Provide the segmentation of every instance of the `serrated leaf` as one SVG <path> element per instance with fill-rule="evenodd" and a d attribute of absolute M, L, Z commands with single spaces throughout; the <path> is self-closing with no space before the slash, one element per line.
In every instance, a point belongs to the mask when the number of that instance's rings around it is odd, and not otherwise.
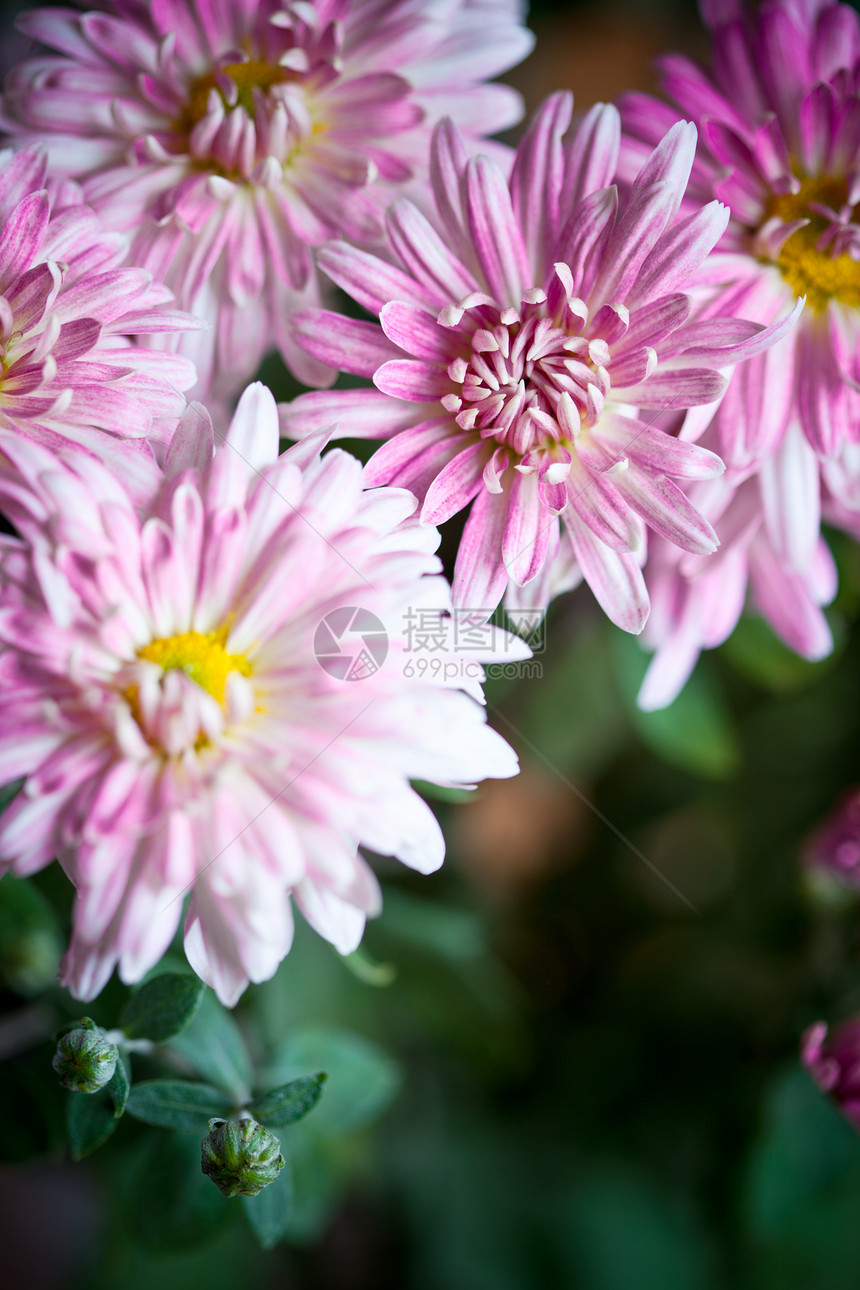
<path fill-rule="evenodd" d="M 241 1105 L 248 1100 L 252 1078 L 252 1067 L 246 1044 L 238 1027 L 232 1017 L 220 1004 L 210 990 L 206 989 L 196 1013 L 191 1022 L 182 1033 L 171 1041 L 171 1047 L 188 1061 L 200 1076 L 226 1090 L 235 1103 Z"/>
<path fill-rule="evenodd" d="M 222 1091 L 212 1086 L 180 1080 L 157 1079 L 135 1084 L 130 1093 L 126 1107 L 127 1113 L 135 1118 L 159 1127 L 200 1132 L 201 1137 L 205 1136 L 208 1119 L 213 1116 L 227 1117 L 233 1108 Z"/>
<path fill-rule="evenodd" d="M 200 1004 L 205 986 L 196 976 L 173 973 L 164 973 L 145 983 L 124 1004 L 118 1021 L 130 1038 L 141 1038 L 160 1043 L 176 1037 L 190 1023 Z"/>
<path fill-rule="evenodd" d="M 114 1118 L 119 1119 L 123 1114 L 126 1107 L 131 1087 L 129 1074 L 122 1055 L 120 1055 L 112 1078 L 105 1087 L 105 1091 L 112 1101 L 114 1108 Z"/>
<path fill-rule="evenodd" d="M 271 1249 L 285 1237 L 293 1207 L 293 1189 L 290 1165 L 287 1159 L 277 1178 L 254 1197 L 242 1196 L 242 1203 L 248 1222 L 263 1249 Z"/>
<path fill-rule="evenodd" d="M 324 1072 L 314 1076 L 298 1078 L 274 1089 L 253 1103 L 250 1108 L 251 1112 L 258 1121 L 268 1127 L 284 1127 L 301 1119 L 314 1108 L 322 1095 L 323 1086 L 328 1076 Z"/>
<path fill-rule="evenodd" d="M 109 1085 L 94 1094 L 70 1092 L 66 1119 L 68 1136 L 73 1158 L 78 1161 L 89 1155 L 106 1142 L 116 1128 L 118 1121 L 115 1111 L 115 1105 Z"/>

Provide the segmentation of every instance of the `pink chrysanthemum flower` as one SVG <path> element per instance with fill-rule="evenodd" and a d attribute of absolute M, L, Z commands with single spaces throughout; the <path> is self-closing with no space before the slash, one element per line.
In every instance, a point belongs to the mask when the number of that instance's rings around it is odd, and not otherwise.
<path fill-rule="evenodd" d="M 724 231 L 729 212 L 715 201 L 681 222 L 676 219 L 695 151 L 695 127 L 677 124 L 649 156 L 625 200 L 612 185 L 618 153 L 619 123 L 615 108 L 600 105 L 566 139 L 573 99 L 564 93 L 546 100 L 518 149 L 510 181 L 485 155 L 470 160 L 458 131 L 446 122 L 435 133 L 431 170 L 438 217 L 435 225 L 405 198 L 393 204 L 387 219 L 394 266 L 341 243 L 326 247 L 318 258 L 330 277 L 380 318 L 381 327 L 322 312 L 300 312 L 295 333 L 315 358 L 374 380 L 377 390 L 302 395 L 284 414 L 284 430 L 297 438 L 321 422 L 339 418 L 342 434 L 389 437 L 367 466 L 369 483 L 407 486 L 423 499 L 422 520 L 440 524 L 471 503 L 454 573 L 455 602 L 491 611 L 510 583 L 509 601 L 543 607 L 551 593 L 583 576 L 612 620 L 628 631 L 640 632 L 648 613 L 648 598 L 640 567 L 645 525 L 690 552 L 709 553 L 717 546 L 713 531 L 674 481 L 712 477 L 724 469 L 717 455 L 654 428 L 652 413 L 710 403 L 725 389 L 721 369 L 763 350 L 791 325 L 791 318 L 770 331 L 730 318 L 689 324 L 691 302 L 681 290 Z"/>
<path fill-rule="evenodd" d="M 817 1021 L 804 1032 L 801 1042 L 801 1062 L 813 1079 L 821 1092 L 830 1096 L 849 1123 L 860 1133 L 860 1018 L 854 1017 L 842 1022 L 829 1035 L 827 1023 Z"/>
<path fill-rule="evenodd" d="M 690 499 L 711 521 L 720 541 L 720 550 L 708 559 L 687 555 L 660 539 L 651 546 L 646 574 L 653 610 L 642 637 L 644 644 L 655 651 L 638 696 L 639 707 L 650 711 L 671 704 L 688 679 L 702 650 L 715 648 L 727 639 L 736 626 L 748 599 L 791 650 L 814 662 L 832 652 L 832 635 L 822 609 L 836 594 L 837 573 L 830 551 L 821 536 L 813 536 L 812 555 L 799 572 L 788 567 L 773 543 L 765 518 L 767 498 L 761 495 L 769 486 L 769 474 L 764 470 L 738 484 L 727 475 L 709 483 L 692 485 Z M 798 428 L 793 433 L 803 442 Z"/>
<path fill-rule="evenodd" d="M 432 812 L 408 785 L 412 778 L 459 786 L 516 772 L 515 754 L 486 723 L 480 699 L 481 654 L 447 658 L 447 669 L 415 667 L 404 625 L 407 614 L 445 605 L 449 593 L 433 551 L 438 536 L 410 518 L 416 499 L 401 490 L 363 491 L 361 464 L 340 451 L 319 459 L 316 444 L 304 444 L 279 459 L 275 400 L 262 386 L 252 386 L 243 397 L 224 443 L 213 454 L 211 424 L 196 404 L 185 415 L 168 449 L 162 487 L 143 518 L 119 481 L 93 457 L 74 448 L 58 456 L 30 441 L 0 430 L 0 501 L 22 537 L 0 539 L 0 631 L 4 718 L 0 743 L 0 783 L 26 775 L 25 785 L 0 820 L 0 858 L 19 875 L 35 872 L 57 856 L 75 884 L 74 933 L 61 976 L 79 998 L 93 998 L 117 964 L 123 981 L 139 980 L 171 942 L 188 891 L 185 944 L 190 963 L 228 1005 L 248 983 L 269 977 L 291 944 L 291 894 L 310 923 L 344 953 L 354 948 L 380 899 L 375 879 L 356 849 L 361 844 L 427 872 L 441 864 L 445 844 Z M 338 670 L 338 639 L 354 668 Z M 529 654 L 505 638 L 506 658 Z"/>
<path fill-rule="evenodd" d="M 728 205 L 733 216 L 701 282 L 712 289 L 712 308 L 770 323 L 801 297 L 807 302 L 794 335 L 735 374 L 716 417 L 716 447 L 730 468 L 749 469 L 777 449 L 792 419 L 798 419 L 815 454 L 832 456 L 847 442 L 860 440 L 860 132 L 860 20 L 852 7 L 827 0 L 768 0 L 755 11 L 736 0 L 702 0 L 702 13 L 711 33 L 712 63 L 708 70 L 677 54 L 661 59 L 663 87 L 679 110 L 639 93 L 625 96 L 621 108 L 625 132 L 621 166 L 631 177 L 644 154 L 680 114 L 700 125 L 700 144 L 689 195 L 698 202 L 715 196 Z M 785 477 L 782 509 L 791 518 L 817 485 L 815 459 L 809 455 L 806 478 Z"/>
<path fill-rule="evenodd" d="M 808 876 L 825 893 L 838 888 L 860 890 L 860 788 L 855 786 L 845 792 L 820 824 L 807 844 L 803 858 Z"/>
<path fill-rule="evenodd" d="M 36 10 L 18 20 L 24 31 L 59 53 L 25 62 L 8 77 L 2 119 L 16 140 L 46 137 L 57 172 L 80 178 L 86 197 L 111 228 L 132 233 L 131 262 L 148 268 L 173 289 L 180 304 L 217 324 L 215 332 L 184 347 L 200 367 L 201 388 L 229 398 L 250 377 L 266 350 L 277 346 L 296 375 L 307 384 L 325 384 L 329 374 L 293 344 L 285 322 L 296 303 L 318 298 L 311 248 L 338 234 L 367 243 L 379 235 L 379 210 L 396 186 L 425 173 L 430 124 L 448 112 L 475 138 L 504 129 L 521 117 L 520 97 L 508 87 L 481 83 L 522 60 L 534 38 L 522 26 L 522 0 L 455 0 L 441 6 L 404 0 L 190 0 L 108 0 L 98 11 L 82 14 L 59 8 Z"/>
<path fill-rule="evenodd" d="M 173 296 L 144 270 L 118 268 L 125 256 L 126 238 L 107 233 L 91 209 L 82 203 L 77 185 L 65 182 L 49 193 L 45 190 L 47 159 L 44 149 L 33 145 L 16 154 L 0 153 L 0 425 L 53 445 L 72 439 L 124 460 L 118 440 L 139 440 L 143 453 L 149 452 L 144 440 L 165 441 L 186 403 L 182 393 L 196 381 L 193 365 L 181 356 L 157 354 L 132 343 L 130 338 L 196 327 L 193 319 L 167 307 Z"/>

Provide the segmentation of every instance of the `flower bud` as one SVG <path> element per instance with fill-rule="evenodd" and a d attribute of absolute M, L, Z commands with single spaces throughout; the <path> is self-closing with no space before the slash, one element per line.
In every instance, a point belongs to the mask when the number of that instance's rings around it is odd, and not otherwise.
<path fill-rule="evenodd" d="M 113 1077 L 119 1056 L 118 1049 L 90 1018 L 83 1018 L 79 1026 L 61 1037 L 52 1061 L 53 1068 L 60 1075 L 62 1084 L 70 1090 L 91 1094 L 105 1086 Z"/>
<path fill-rule="evenodd" d="M 823 1022 L 815 1023 L 804 1032 L 801 1043 L 801 1061 L 821 1091 L 831 1096 L 846 1119 L 860 1133 L 860 1016 L 841 1023 L 828 1038 L 828 1026 Z"/>
<path fill-rule="evenodd" d="M 840 890 L 850 899 L 850 893 L 860 891 L 860 790 L 856 787 L 843 795 L 812 837 L 806 850 L 805 865 L 813 894 L 830 903 L 838 899 L 837 894 Z"/>
<path fill-rule="evenodd" d="M 201 1143 L 201 1168 L 226 1197 L 239 1195 L 254 1196 L 276 1179 L 285 1162 L 280 1150 L 280 1141 L 271 1133 L 251 1118 L 227 1121 L 217 1118 L 209 1119 L 209 1134 Z"/>

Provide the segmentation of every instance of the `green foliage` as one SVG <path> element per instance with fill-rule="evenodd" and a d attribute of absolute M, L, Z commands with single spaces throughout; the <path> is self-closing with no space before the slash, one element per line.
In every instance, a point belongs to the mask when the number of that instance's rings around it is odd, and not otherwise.
<path fill-rule="evenodd" d="M 343 964 L 357 979 L 368 985 L 378 988 L 386 988 L 393 984 L 397 976 L 397 966 L 390 962 L 376 962 L 362 946 L 352 953 L 342 957 Z"/>
<path fill-rule="evenodd" d="M 744 1215 L 752 1242 L 751 1277 L 764 1290 L 839 1290 L 847 1284 L 844 1271 L 860 1262 L 860 1138 L 804 1071 L 791 1067 L 780 1074 L 767 1091 L 761 1133 L 750 1156 L 744 1193 Z"/>
<path fill-rule="evenodd" d="M 97 1092 L 90 1094 L 78 1092 L 67 1093 L 66 1124 L 68 1140 L 73 1159 L 80 1160 L 91 1154 L 104 1144 L 114 1132 L 127 1104 L 130 1088 L 129 1074 L 121 1057 L 110 1082 Z"/>
<path fill-rule="evenodd" d="M 328 1077 L 324 1072 L 314 1076 L 298 1078 L 272 1090 L 252 1103 L 249 1109 L 256 1120 L 268 1127 L 282 1128 L 294 1123 L 306 1116 L 318 1103 L 323 1091 L 323 1087 Z"/>
<path fill-rule="evenodd" d="M 73 1159 L 81 1160 L 102 1146 L 113 1133 L 116 1127 L 115 1105 L 106 1088 L 92 1095 L 76 1092 L 68 1093 L 67 1120 L 67 1133 Z"/>
<path fill-rule="evenodd" d="M 62 949 L 62 942 L 56 917 L 49 904 L 31 882 L 7 873 L 0 881 L 0 981 L 19 994 L 32 995 L 48 987 L 56 976 Z M 0 790 L 1 797 L 7 790 Z"/>
<path fill-rule="evenodd" d="M 536 747 L 541 757 L 563 774 L 579 776 L 596 774 L 629 740 L 628 726 L 617 694 L 607 637 L 616 629 L 596 619 L 578 628 L 575 636 L 557 614 L 551 612 L 546 627 L 547 650 L 540 658 L 543 674 L 539 680 L 524 681 L 507 706 L 515 727 L 508 729 L 503 716 L 498 723 L 499 730 L 516 743 L 518 730 Z"/>
<path fill-rule="evenodd" d="M 769 1237 L 802 1221 L 805 1209 L 815 1199 L 836 1189 L 847 1179 L 852 1181 L 860 1199 L 860 1139 L 827 1098 L 822 1095 L 804 1070 L 791 1066 L 779 1075 L 767 1092 L 761 1134 L 750 1156 L 745 1191 L 745 1211 L 750 1231 L 758 1237 Z"/>
<path fill-rule="evenodd" d="M 119 1024 L 131 1039 L 144 1038 L 160 1044 L 179 1035 L 191 1021 L 200 1005 L 205 986 L 196 976 L 167 972 L 152 978 L 133 993 L 120 1011 Z"/>
<path fill-rule="evenodd" d="M 425 798 L 431 801 L 438 801 L 448 803 L 457 804 L 470 801 L 474 794 L 474 790 L 454 788 L 431 783 L 427 781 L 416 780 L 412 782 L 412 787 Z"/>
<path fill-rule="evenodd" d="M 293 1205 L 293 1183 L 289 1162 L 286 1161 L 277 1178 L 254 1197 L 243 1196 L 241 1200 L 246 1217 L 255 1236 L 263 1249 L 271 1249 L 284 1239 L 288 1231 Z"/>
<path fill-rule="evenodd" d="M 127 1060 L 121 1053 L 117 1062 L 113 1077 L 106 1087 L 106 1091 L 113 1102 L 115 1119 L 119 1119 L 126 1109 L 131 1089 L 131 1083 Z"/>
<path fill-rule="evenodd" d="M 635 638 L 619 631 L 612 635 L 612 649 L 620 692 L 635 730 L 645 745 L 673 764 L 707 778 L 728 779 L 736 773 L 741 763 L 740 744 L 723 696 L 708 669 L 709 660 L 704 656 L 679 696 L 667 708 L 653 712 L 643 712 L 637 707 L 636 698 L 650 660 Z"/>
<path fill-rule="evenodd" d="M 584 1165 L 579 1183 L 556 1198 L 549 1214 L 558 1255 L 567 1274 L 562 1281 L 581 1290 L 668 1290 L 709 1290 L 717 1284 L 715 1259 L 702 1229 L 680 1198 L 669 1195 L 629 1164 Z"/>
<path fill-rule="evenodd" d="M 220 1004 L 210 990 L 205 989 L 197 1011 L 183 1032 L 170 1042 L 171 1048 L 182 1056 L 203 1079 L 212 1082 L 225 1090 L 237 1105 L 242 1105 L 248 1100 L 253 1074 L 249 1053 L 241 1032 L 233 1017 Z"/>
<path fill-rule="evenodd" d="M 270 1078 L 280 1079 L 314 1067 L 324 1067 L 327 1073 L 326 1094 L 309 1124 L 315 1133 L 330 1136 L 337 1136 L 363 1128 L 381 1115 L 396 1096 L 402 1077 L 398 1066 L 379 1046 L 360 1036 L 334 1027 L 308 1026 L 297 1031 L 280 1047 L 268 1072 Z M 284 1086 L 288 1088 L 320 1081 L 318 1076 L 311 1080 L 296 1079 Z M 319 1083 L 315 1095 L 308 1088 L 308 1095 L 318 1099 L 322 1089 Z M 266 1123 L 279 1124 L 284 1121 L 270 1119 Z"/>
<path fill-rule="evenodd" d="M 788 693 L 806 688 L 833 665 L 833 657 L 817 662 L 811 662 L 797 655 L 784 644 L 765 620 L 755 615 L 745 615 L 729 638 L 720 649 L 721 653 L 738 672 L 762 687 L 776 694 Z"/>
<path fill-rule="evenodd" d="M 233 1221 L 236 1211 L 218 1192 L 201 1170 L 201 1133 L 176 1132 L 169 1134 L 151 1134 L 143 1143 L 135 1165 L 131 1167 L 127 1196 L 127 1214 L 123 1217 L 136 1241 L 147 1248 L 162 1251 L 184 1251 L 211 1240 Z"/>
<path fill-rule="evenodd" d="M 163 1128 L 196 1131 L 204 1136 L 208 1119 L 213 1116 L 228 1116 L 233 1108 L 222 1091 L 212 1086 L 173 1079 L 156 1079 L 135 1084 L 129 1097 L 127 1111 L 134 1118 Z"/>

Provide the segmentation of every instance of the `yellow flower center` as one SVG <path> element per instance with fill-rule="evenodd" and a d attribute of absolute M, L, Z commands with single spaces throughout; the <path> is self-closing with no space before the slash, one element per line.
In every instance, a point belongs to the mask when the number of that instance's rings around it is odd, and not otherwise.
<path fill-rule="evenodd" d="M 274 86 L 296 78 L 296 74 L 283 67 L 267 63 L 261 60 L 252 59 L 248 61 L 224 65 L 219 69 L 235 83 L 237 91 L 237 103 L 231 106 L 242 106 L 253 119 L 255 109 L 253 92 L 255 88 L 267 94 Z M 211 89 L 217 89 L 226 107 L 230 106 L 217 84 L 215 73 L 209 73 L 197 79 L 192 85 L 182 127 L 185 133 L 205 117 Z"/>
<path fill-rule="evenodd" d="M 787 222 L 808 217 L 809 223 L 788 238 L 777 257 L 777 265 L 783 277 L 797 296 L 807 296 L 807 306 L 817 313 L 823 311 L 832 298 L 853 307 L 860 307 L 860 263 L 847 254 L 832 256 L 829 249 L 818 250 L 817 241 L 828 226 L 827 218 L 808 208 L 813 204 L 823 205 L 839 210 L 847 201 L 847 187 L 843 179 L 821 177 L 804 179 L 798 192 L 775 197 L 768 214 Z"/>
<path fill-rule="evenodd" d="M 165 670 L 182 670 L 192 680 L 223 705 L 227 674 L 234 670 L 247 677 L 251 675 L 253 669 L 244 654 L 229 654 L 225 647 L 229 626 L 225 625 L 216 631 L 208 633 L 189 632 L 155 640 L 138 650 L 138 657 L 157 664 Z"/>

